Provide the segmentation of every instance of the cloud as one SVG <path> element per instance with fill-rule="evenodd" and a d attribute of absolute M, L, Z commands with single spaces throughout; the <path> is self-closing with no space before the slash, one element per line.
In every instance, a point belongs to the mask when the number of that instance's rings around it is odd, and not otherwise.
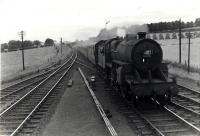
<path fill-rule="evenodd" d="M 162 21 L 170 21 L 175 20 L 181 17 L 183 21 L 194 21 L 195 18 L 199 17 L 200 10 L 199 6 L 200 2 L 199 0 L 193 0 L 190 2 L 187 0 L 176 1 L 172 0 L 165 1 L 157 0 L 116 0 L 71 0 L 0 0 L 0 15 L 1 19 L 0 26 L 0 34 L 2 42 L 6 42 L 12 38 L 18 39 L 17 32 L 23 30 L 27 32 L 27 39 L 33 40 L 39 38 L 43 39 L 47 33 L 51 34 L 55 38 L 59 35 L 65 35 L 67 39 L 74 40 L 74 39 L 87 37 L 85 35 L 91 35 L 96 34 L 91 30 L 95 27 L 98 29 L 105 27 L 105 21 L 110 19 L 110 23 L 106 26 L 111 27 L 115 26 L 118 24 L 122 24 L 126 22 L 134 24 L 138 24 L 155 22 Z M 88 28 L 83 31 L 83 28 Z"/>

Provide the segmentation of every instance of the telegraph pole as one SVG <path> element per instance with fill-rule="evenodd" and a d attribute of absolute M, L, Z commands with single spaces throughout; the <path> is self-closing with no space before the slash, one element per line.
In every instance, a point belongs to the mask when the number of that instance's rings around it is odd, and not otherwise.
<path fill-rule="evenodd" d="M 23 66 L 23 70 L 25 70 L 24 59 L 24 53 L 23 42 L 24 38 L 23 40 L 24 36 L 24 31 L 23 31 L 19 32 L 19 33 L 21 40 L 21 44 L 22 50 L 21 48 L 22 52 L 22 60 Z"/>
<path fill-rule="evenodd" d="M 62 37 L 61 39 L 61 55 L 62 53 Z"/>
<path fill-rule="evenodd" d="M 188 41 L 189 39 L 188 46 L 188 74 L 190 71 L 190 42 L 191 34 L 189 30 L 188 37 Z"/>
<path fill-rule="evenodd" d="M 181 65 L 181 18 L 179 21 L 179 62 Z"/>

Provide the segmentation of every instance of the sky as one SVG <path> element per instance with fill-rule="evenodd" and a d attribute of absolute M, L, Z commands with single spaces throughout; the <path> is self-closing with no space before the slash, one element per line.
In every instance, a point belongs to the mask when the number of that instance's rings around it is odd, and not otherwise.
<path fill-rule="evenodd" d="M 62 37 L 64 41 L 84 40 L 90 37 L 96 36 L 101 29 L 106 27 L 108 29 L 117 26 L 127 25 L 134 24 L 140 24 L 164 21 L 174 21 L 180 18 L 184 21 L 195 21 L 195 19 L 200 17 L 200 0 L 0 0 L 0 43 L 4 43 L 10 40 L 20 40 L 18 32 L 22 30 L 25 31 L 25 40 L 39 40 L 44 42 L 46 38 L 51 38 L 58 41 Z M 110 21 L 106 26 L 105 25 L 105 21 Z"/>

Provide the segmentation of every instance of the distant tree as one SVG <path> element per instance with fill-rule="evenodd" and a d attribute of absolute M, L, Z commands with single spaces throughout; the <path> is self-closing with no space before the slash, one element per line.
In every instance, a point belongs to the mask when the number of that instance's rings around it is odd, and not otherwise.
<path fill-rule="evenodd" d="M 45 41 L 44 45 L 47 46 L 53 46 L 54 44 L 54 40 L 53 40 L 49 38 L 48 37 Z"/>
<path fill-rule="evenodd" d="M 190 33 L 190 38 L 195 38 L 195 37 L 194 33 Z M 189 38 L 189 32 L 186 32 L 185 35 L 186 38 Z"/>
<path fill-rule="evenodd" d="M 200 38 L 200 33 L 199 31 L 196 35 L 196 37 Z"/>
<path fill-rule="evenodd" d="M 7 43 L 3 43 L 2 45 L 1 43 L 1 52 L 2 52 L 6 49 L 8 49 L 8 44 Z"/>
<path fill-rule="evenodd" d="M 168 33 L 166 33 L 165 39 L 170 39 L 170 34 Z"/>
<path fill-rule="evenodd" d="M 34 42 L 33 40 L 33 44 L 37 46 L 41 46 L 41 42 L 39 40 L 35 40 Z"/>
<path fill-rule="evenodd" d="M 169 30 L 175 30 L 179 28 L 179 20 L 175 21 L 169 22 L 162 22 L 147 24 L 148 28 L 149 28 L 149 32 L 153 33 L 154 32 L 159 32 Z M 187 28 L 195 26 L 200 26 L 200 18 L 198 19 L 196 19 L 195 23 L 192 21 L 188 22 L 184 23 L 186 22 L 181 22 L 181 27 L 183 28 Z"/>
<path fill-rule="evenodd" d="M 147 34 L 147 38 L 150 39 L 151 39 L 151 35 L 149 34 Z"/>
<path fill-rule="evenodd" d="M 153 34 L 153 39 L 156 40 L 158 39 L 156 34 Z"/>
<path fill-rule="evenodd" d="M 23 46 L 25 49 L 28 48 L 32 48 L 33 46 L 33 45 L 32 41 L 28 40 L 27 40 L 23 42 Z"/>
<path fill-rule="evenodd" d="M 160 33 L 159 36 L 159 40 L 163 40 L 164 38 L 163 33 Z"/>
<path fill-rule="evenodd" d="M 195 26 L 200 26 L 200 18 L 197 18 L 195 21 Z"/>
<path fill-rule="evenodd" d="M 14 40 L 10 40 L 8 43 L 9 47 L 8 50 L 18 50 L 21 46 L 21 42 L 19 41 Z"/>
<path fill-rule="evenodd" d="M 198 33 L 195 31 L 194 34 L 194 38 L 196 38 Z"/>
<path fill-rule="evenodd" d="M 175 32 L 172 34 L 172 39 L 177 39 L 177 36 Z"/>

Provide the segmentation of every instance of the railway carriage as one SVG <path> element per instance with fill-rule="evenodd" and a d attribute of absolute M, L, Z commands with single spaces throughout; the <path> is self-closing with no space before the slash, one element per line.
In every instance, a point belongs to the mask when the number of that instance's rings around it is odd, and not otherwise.
<path fill-rule="evenodd" d="M 89 60 L 95 60 L 94 63 L 97 67 L 99 67 L 106 73 L 107 77 L 114 87 L 115 86 L 119 90 L 121 94 L 129 100 L 135 101 L 133 102 L 136 103 L 138 99 L 143 98 L 141 99 L 148 98 L 152 98 L 156 100 L 163 105 L 167 102 L 169 102 L 172 96 L 177 94 L 178 90 L 176 87 L 176 81 L 172 78 L 168 78 L 168 69 L 167 64 L 162 62 L 163 60 L 163 54 L 162 49 L 159 44 L 155 41 L 151 39 L 146 39 L 146 33 L 141 32 L 136 35 L 128 35 L 124 38 L 117 37 L 112 39 L 106 40 L 102 40 L 98 42 L 94 45 L 89 48 L 87 48 L 87 52 L 94 52 L 88 56 L 87 56 Z"/>

